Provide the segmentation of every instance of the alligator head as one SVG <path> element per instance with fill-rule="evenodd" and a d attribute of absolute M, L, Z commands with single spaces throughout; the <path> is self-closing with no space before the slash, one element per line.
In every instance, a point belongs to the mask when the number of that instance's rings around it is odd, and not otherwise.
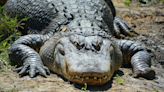
<path fill-rule="evenodd" d="M 63 76 L 67 79 L 71 81 L 80 84 L 88 83 L 86 84 L 91 85 L 100 85 L 104 84 L 110 80 L 115 70 L 116 71 L 121 66 L 122 60 L 122 56 L 121 52 L 118 48 L 114 41 L 107 37 L 103 37 L 105 32 L 104 33 L 100 32 L 96 33 L 96 31 L 93 32 L 95 33 L 87 33 L 87 36 L 84 31 L 83 32 L 77 33 L 73 32 L 68 35 L 63 36 L 59 39 L 55 43 L 53 52 L 54 62 L 50 64 L 45 63 L 52 71 L 59 74 Z M 49 49 L 54 46 L 53 45 L 49 45 L 49 47 L 42 47 L 45 48 L 49 48 Z M 44 43 L 46 44 L 50 44 L 54 42 L 50 39 L 49 43 Z M 47 51 L 50 52 L 52 51 Z"/>

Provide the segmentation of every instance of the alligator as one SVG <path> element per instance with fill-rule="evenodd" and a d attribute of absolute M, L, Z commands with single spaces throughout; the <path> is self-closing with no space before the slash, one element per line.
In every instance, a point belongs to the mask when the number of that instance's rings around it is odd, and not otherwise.
<path fill-rule="evenodd" d="M 7 0 L 0 0 L 0 5 L 4 5 L 5 4 Z"/>
<path fill-rule="evenodd" d="M 8 0 L 5 6 L 5 10 L 9 16 L 14 17 L 16 16 L 21 19 L 21 18 L 28 17 L 29 19 L 25 23 L 25 28 L 23 29 L 26 35 L 22 36 L 12 44 L 9 54 L 10 60 L 18 65 L 16 70 L 20 76 L 28 75 L 32 78 L 39 74 L 40 75 L 46 77 L 51 73 L 57 74 L 74 83 L 80 84 L 97 85 L 102 85 L 108 82 L 119 68 L 124 65 L 127 64 L 131 65 L 134 77 L 143 77 L 147 79 L 152 79 L 155 75 L 155 71 L 151 67 L 151 57 L 150 53 L 146 47 L 142 43 L 138 42 L 116 38 L 120 35 L 130 36 L 133 32 L 126 22 L 120 18 L 116 16 L 116 11 L 113 4 L 111 0 Z"/>

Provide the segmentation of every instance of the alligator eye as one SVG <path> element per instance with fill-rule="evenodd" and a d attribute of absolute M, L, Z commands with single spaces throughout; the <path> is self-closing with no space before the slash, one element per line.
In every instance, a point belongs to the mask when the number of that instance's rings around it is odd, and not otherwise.
<path fill-rule="evenodd" d="M 94 45 L 96 44 L 92 44 L 92 46 L 93 46 L 95 50 L 100 51 L 101 47 L 101 46 L 100 42 L 99 44 Z"/>
<path fill-rule="evenodd" d="M 114 55 L 114 48 L 112 44 L 109 48 L 111 58 L 113 61 Z"/>
<path fill-rule="evenodd" d="M 85 44 L 82 44 L 80 45 L 81 49 L 84 48 Z"/>
<path fill-rule="evenodd" d="M 76 46 L 76 48 L 80 50 L 81 49 L 84 47 L 84 44 L 80 44 L 77 42 L 72 43 Z"/>
<path fill-rule="evenodd" d="M 73 43 L 79 50 L 80 46 L 78 42 L 73 42 Z"/>
<path fill-rule="evenodd" d="M 64 50 L 60 48 L 59 50 L 60 54 L 64 56 L 65 55 L 65 51 Z"/>

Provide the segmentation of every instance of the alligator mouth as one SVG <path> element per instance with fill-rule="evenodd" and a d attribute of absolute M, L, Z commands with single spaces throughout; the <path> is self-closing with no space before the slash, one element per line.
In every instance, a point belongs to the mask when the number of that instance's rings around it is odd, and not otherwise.
<path fill-rule="evenodd" d="M 71 72 L 67 73 L 67 76 L 69 80 L 75 83 L 80 84 L 85 84 L 86 83 L 88 85 L 102 85 L 106 83 L 110 80 L 111 77 L 112 76 L 106 73 L 92 73 L 94 72 L 90 73 L 89 72 L 85 73 L 69 73 Z"/>
<path fill-rule="evenodd" d="M 66 78 L 70 81 L 74 83 L 80 84 L 95 85 L 102 85 L 108 82 L 111 78 L 113 74 L 113 71 L 111 71 L 113 69 L 108 70 L 110 71 L 105 72 L 77 72 L 71 71 L 69 70 L 69 66 L 66 62 L 65 67 L 66 67 L 65 70 L 65 74 L 64 72 L 65 78 Z"/>

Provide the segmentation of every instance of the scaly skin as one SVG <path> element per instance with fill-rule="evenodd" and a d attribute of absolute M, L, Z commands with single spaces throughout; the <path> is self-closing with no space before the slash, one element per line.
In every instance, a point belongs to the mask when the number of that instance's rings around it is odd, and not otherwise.
<path fill-rule="evenodd" d="M 20 38 L 14 43 L 10 49 L 10 58 L 12 62 L 16 62 L 21 67 L 17 69 L 20 75 L 28 74 L 33 77 L 38 73 L 46 77 L 50 73 L 49 70 L 58 74 L 73 82 L 81 84 L 87 83 L 89 85 L 100 85 L 104 84 L 110 80 L 114 72 L 118 70 L 121 67 L 122 63 L 129 63 L 132 65 L 135 76 L 138 77 L 140 76 L 149 78 L 148 75 L 151 74 L 151 78 L 156 74 L 150 67 L 150 56 L 146 49 L 139 44 L 132 41 L 122 40 L 118 40 L 111 37 L 111 35 L 118 36 L 122 33 L 125 35 L 131 35 L 131 30 L 125 22 L 119 18 L 116 17 L 115 10 L 113 4 L 111 0 L 52 0 L 9 0 L 5 6 L 5 9 L 9 15 L 13 17 L 18 15 L 19 18 L 26 17 L 30 17 L 29 21 L 26 22 L 26 26 L 25 30 L 28 34 Z M 32 31 L 28 31 L 29 29 Z"/>
<path fill-rule="evenodd" d="M 0 0 L 0 5 L 4 5 L 7 1 L 8 0 Z"/>

